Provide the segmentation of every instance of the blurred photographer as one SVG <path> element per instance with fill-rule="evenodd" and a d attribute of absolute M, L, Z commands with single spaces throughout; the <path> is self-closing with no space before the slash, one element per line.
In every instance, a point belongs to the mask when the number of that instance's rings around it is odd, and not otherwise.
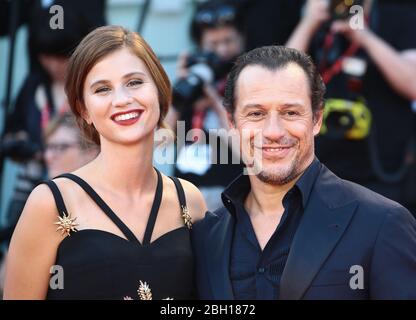
<path fill-rule="evenodd" d="M 323 123 L 320 136 L 316 140 L 317 155 L 324 164 L 341 177 L 363 185 L 414 210 L 416 198 L 414 184 L 410 179 L 414 179 L 414 139 L 413 118 L 410 101 L 416 99 L 416 38 L 413 31 L 416 18 L 416 7 L 413 1 L 331 0 L 308 0 L 303 11 L 303 16 L 288 42 L 287 46 L 309 52 L 314 59 L 327 86 L 327 92 Z"/>
<path fill-rule="evenodd" d="M 43 157 L 47 171 L 47 175 L 48 179 L 52 179 L 57 176 L 66 173 L 74 171 L 93 160 L 99 154 L 99 147 L 84 138 L 77 124 L 75 117 L 72 113 L 64 113 L 52 119 L 43 133 L 44 148 Z M 7 256 L 5 252 L 4 260 L 0 260 L 0 294 L 4 287 L 4 273 Z M 7 228 L 3 229 L 1 237 L 9 239 L 12 235 L 16 220 Z"/>
<path fill-rule="evenodd" d="M 220 194 L 225 186 L 229 183 L 240 173 L 242 168 L 240 164 L 232 164 L 232 155 L 231 151 L 223 140 L 216 136 L 216 146 L 209 141 L 208 129 L 228 129 L 227 114 L 222 104 L 222 100 L 226 77 L 234 61 L 244 50 L 244 38 L 237 9 L 228 1 L 208 1 L 198 6 L 192 20 L 190 29 L 192 38 L 196 45 L 195 52 L 182 55 L 178 62 L 177 79 L 173 87 L 173 107 L 167 117 L 167 123 L 175 130 L 178 121 L 185 121 L 185 132 L 188 133 L 192 129 L 198 129 L 204 131 L 206 139 L 202 139 L 196 131 L 194 138 L 195 143 L 186 142 L 178 152 L 174 171 L 174 175 L 190 181 L 200 188 L 207 202 L 208 208 L 213 209 L 220 205 Z M 228 164 L 220 164 L 220 156 L 222 152 L 228 154 Z"/>
<path fill-rule="evenodd" d="M 7 210 L 7 224 L 0 232 L 0 243 L 4 242 L 8 244 L 12 232 L 26 202 L 28 195 L 37 184 L 46 177 L 46 170 L 43 158 L 43 146 L 42 135 L 52 119 L 68 111 L 69 107 L 64 89 L 64 82 L 68 60 L 72 51 L 81 39 L 91 30 L 98 26 L 105 24 L 104 10 L 106 5 L 104 0 L 81 1 L 57 0 L 45 1 L 38 0 L 34 1 L 21 1 L 20 11 L 18 19 L 19 25 L 26 24 L 28 28 L 28 47 L 30 63 L 30 69 L 17 96 L 13 110 L 7 116 L 5 132 L 0 143 L 0 157 L 10 159 L 20 164 L 19 170 L 13 194 Z M 52 29 L 50 25 L 51 14 L 49 8 L 54 5 L 60 5 L 64 11 L 64 29 Z M 2 5 L 6 4 L 3 0 Z"/>

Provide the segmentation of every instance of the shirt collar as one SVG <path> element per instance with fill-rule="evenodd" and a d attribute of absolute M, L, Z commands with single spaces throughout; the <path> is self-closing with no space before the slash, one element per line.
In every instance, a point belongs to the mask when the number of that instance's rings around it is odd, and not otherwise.
<path fill-rule="evenodd" d="M 322 165 L 321 164 L 319 160 L 315 157 L 311 164 L 309 166 L 298 180 L 295 185 L 298 187 L 301 192 L 302 198 L 302 202 L 303 208 L 305 208 L 308 201 L 313 188 L 313 186 L 320 171 Z"/>
<path fill-rule="evenodd" d="M 224 206 L 233 214 L 235 214 L 235 203 L 242 203 L 251 189 L 250 182 L 248 175 L 240 174 L 236 179 L 231 182 L 221 195 Z M 321 168 L 321 164 L 319 160 L 315 157 L 313 161 L 298 180 L 295 185 L 299 190 L 302 197 L 302 202 L 303 208 L 305 208 L 312 190 L 313 186 Z"/>

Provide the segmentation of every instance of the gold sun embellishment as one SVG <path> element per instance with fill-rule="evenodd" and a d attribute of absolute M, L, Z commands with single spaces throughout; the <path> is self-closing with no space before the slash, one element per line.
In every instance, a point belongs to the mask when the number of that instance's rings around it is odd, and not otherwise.
<path fill-rule="evenodd" d="M 187 206 L 182 206 L 182 217 L 184 221 L 184 222 L 188 229 L 192 229 L 192 218 L 189 213 Z"/>
<path fill-rule="evenodd" d="M 152 293 L 150 288 L 148 284 L 145 282 L 140 281 L 140 285 L 138 290 L 137 291 L 140 298 L 140 300 L 152 300 Z"/>
<path fill-rule="evenodd" d="M 139 282 L 140 284 L 138 289 L 137 292 L 140 300 L 153 300 L 152 292 L 148 283 L 140 280 Z M 126 296 L 122 298 L 125 300 L 133 300 L 130 296 Z M 174 299 L 169 297 L 167 298 L 161 300 L 172 300 Z"/>
<path fill-rule="evenodd" d="M 63 212 L 63 217 L 58 216 L 59 221 L 58 221 L 53 224 L 58 225 L 58 227 L 55 231 L 61 231 L 62 235 L 69 236 L 71 232 L 75 232 L 77 231 L 76 227 L 79 225 L 74 221 L 78 218 L 77 217 L 73 218 L 71 218 L 70 214 L 65 214 L 65 212 Z"/>

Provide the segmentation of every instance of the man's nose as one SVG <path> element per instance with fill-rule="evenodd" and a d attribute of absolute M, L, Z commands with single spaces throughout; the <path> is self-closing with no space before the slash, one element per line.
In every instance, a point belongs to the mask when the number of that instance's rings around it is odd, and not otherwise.
<path fill-rule="evenodd" d="M 47 165 L 48 165 L 53 161 L 56 156 L 56 152 L 55 154 L 51 149 L 46 149 L 44 152 L 44 159 Z"/>
<path fill-rule="evenodd" d="M 215 49 L 216 54 L 221 58 L 224 59 L 228 59 L 230 54 L 229 51 L 229 46 L 227 44 L 223 43 L 218 43 Z"/>
<path fill-rule="evenodd" d="M 279 139 L 284 136 L 285 136 L 286 130 L 283 122 L 280 118 L 277 112 L 272 112 L 266 119 L 266 120 L 263 127 L 263 137 L 267 139 L 267 140 L 271 140 L 275 141 Z"/>

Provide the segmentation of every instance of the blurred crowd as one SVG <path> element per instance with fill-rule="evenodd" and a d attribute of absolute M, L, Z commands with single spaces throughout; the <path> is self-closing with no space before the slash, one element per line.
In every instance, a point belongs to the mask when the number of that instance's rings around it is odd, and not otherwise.
<path fill-rule="evenodd" d="M 219 155 L 225 152 L 231 158 L 232 150 L 221 136 L 208 136 L 217 143 L 199 137 L 198 131 L 207 133 L 211 129 L 229 129 L 228 117 L 222 104 L 226 77 L 235 59 L 246 50 L 271 44 L 286 45 L 309 53 L 319 68 L 327 89 L 323 128 L 316 140 L 316 156 L 331 170 L 341 177 L 363 185 L 402 204 L 415 214 L 416 210 L 416 116 L 410 104 L 416 99 L 416 36 L 413 31 L 416 26 L 416 4 L 410 1 L 366 0 L 357 1 L 349 0 L 215 0 L 197 2 L 189 26 L 189 36 L 195 45 L 179 56 L 176 76 L 173 82 L 173 102 L 166 119 L 169 126 L 175 130 L 179 121 L 184 121 L 185 133 L 197 128 L 192 140 L 181 144 L 176 154 L 173 175 L 190 181 L 200 188 L 211 211 L 221 204 L 221 192 L 243 169 L 242 164 L 219 164 Z M 19 25 L 27 25 L 30 69 L 7 117 L 5 130 L 2 135 L 0 156 L 22 164 L 7 212 L 7 225 L 0 230 L 1 240 L 6 248 L 29 193 L 41 180 L 74 170 L 94 158 L 100 151 L 83 139 L 69 109 L 64 90 L 65 68 L 71 52 L 79 41 L 91 30 L 107 23 L 105 17 L 106 4 L 104 0 L 73 1 L 61 0 L 52 1 L 28 0 L 22 2 L 17 20 Z M 65 7 L 65 29 L 51 31 L 49 9 L 54 3 Z M 0 0 L 0 36 L 8 37 L 10 1 Z M 358 5 L 364 10 L 349 11 L 353 5 Z"/>

